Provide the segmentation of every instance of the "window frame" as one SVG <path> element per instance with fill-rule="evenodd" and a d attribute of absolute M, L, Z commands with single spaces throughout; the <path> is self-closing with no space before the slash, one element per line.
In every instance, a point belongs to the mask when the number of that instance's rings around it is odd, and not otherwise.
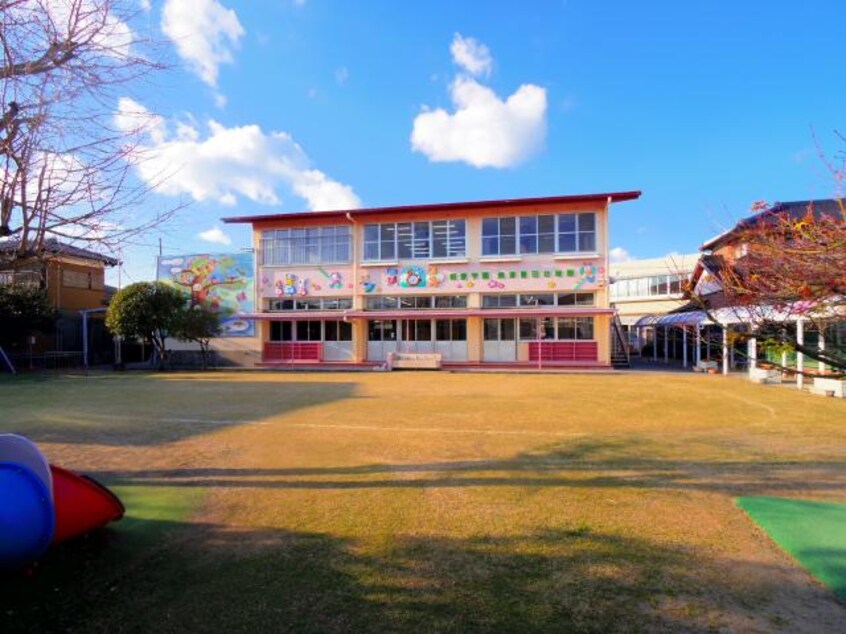
<path fill-rule="evenodd" d="M 495 216 L 482 218 L 481 241 L 481 257 L 500 257 L 534 255 L 563 255 L 597 253 L 597 211 L 586 211 L 551 214 L 534 214 L 515 216 Z M 572 241 L 572 248 L 564 248 L 565 240 Z M 507 241 L 504 249 L 502 245 Z"/>
<path fill-rule="evenodd" d="M 448 260 L 465 259 L 467 255 L 466 219 L 447 219 L 401 222 L 373 223 L 365 224 L 362 235 L 362 262 L 383 262 L 429 260 Z M 436 254 L 436 233 L 439 246 L 444 255 Z"/>
<path fill-rule="evenodd" d="M 340 224 L 262 230 L 260 240 L 260 261 L 262 266 L 304 266 L 318 264 L 349 264 L 352 260 L 352 233 L 350 225 Z"/>

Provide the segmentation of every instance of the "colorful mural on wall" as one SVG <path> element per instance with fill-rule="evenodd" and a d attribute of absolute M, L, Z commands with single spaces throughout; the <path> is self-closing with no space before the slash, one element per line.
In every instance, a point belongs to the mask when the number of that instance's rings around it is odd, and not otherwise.
<path fill-rule="evenodd" d="M 254 268 L 253 255 L 249 253 L 237 253 L 235 254 L 196 254 L 159 258 L 157 265 L 157 279 L 171 284 L 182 290 L 196 302 L 225 315 L 221 318 L 222 337 L 250 337 L 255 335 L 254 322 L 239 318 L 238 314 L 254 312 Z"/>
<path fill-rule="evenodd" d="M 360 291 L 366 294 L 389 292 L 451 291 L 500 292 L 548 289 L 573 290 L 601 288 L 607 283 L 605 267 L 595 261 L 585 261 L 576 266 L 533 266 L 517 267 L 503 263 L 486 266 L 470 265 L 451 266 L 416 264 L 412 265 L 362 268 L 357 281 Z M 295 273 L 267 269 L 262 273 L 262 297 L 276 297 L 306 295 L 330 295 L 337 296 L 353 294 L 352 267 L 345 267 L 336 270 L 314 269 L 299 269 Z"/>

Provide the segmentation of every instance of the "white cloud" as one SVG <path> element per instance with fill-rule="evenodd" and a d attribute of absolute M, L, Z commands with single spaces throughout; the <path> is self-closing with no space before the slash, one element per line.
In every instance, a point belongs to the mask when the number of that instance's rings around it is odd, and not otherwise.
<path fill-rule="evenodd" d="M 118 111 L 115 116 L 115 122 L 119 130 L 133 137 L 141 133 L 149 135 L 155 144 L 163 143 L 166 133 L 166 124 L 162 117 L 149 112 L 146 107 L 130 98 L 123 97 L 119 100 Z"/>
<path fill-rule="evenodd" d="M 344 85 L 347 81 L 349 77 L 349 72 L 348 67 L 344 66 L 339 68 L 335 72 L 335 78 L 338 85 Z"/>
<path fill-rule="evenodd" d="M 213 228 L 199 233 L 198 236 L 201 240 L 212 243 L 226 245 L 230 245 L 232 242 L 231 238 L 218 227 L 213 227 Z"/>
<path fill-rule="evenodd" d="M 13 16 L 17 11 L 26 14 L 34 14 L 40 20 L 45 7 L 52 26 L 64 37 L 69 37 L 75 41 L 86 41 L 89 47 L 97 49 L 105 55 L 122 58 L 130 56 L 130 50 L 135 36 L 129 26 L 110 12 L 108 4 L 94 0 L 52 0 L 48 3 L 26 2 L 6 10 Z"/>
<path fill-rule="evenodd" d="M 311 210 L 347 209 L 360 207 L 361 203 L 351 187 L 334 180 L 321 171 L 313 168 L 307 155 L 288 133 L 279 131 L 264 132 L 258 125 L 247 125 L 228 128 L 213 120 L 208 122 L 206 135 L 192 121 L 167 123 L 147 113 L 155 122 L 143 145 L 138 148 L 136 164 L 140 177 L 153 189 L 159 193 L 172 196 L 186 194 L 198 201 L 213 200 L 225 205 L 235 205 L 241 197 L 260 204 L 276 205 L 281 202 L 280 191 L 284 189 L 304 199 Z M 130 126 L 147 111 L 142 105 L 129 99 L 121 99 L 116 117 L 117 126 Z M 120 127 L 128 132 L 133 127 Z"/>
<path fill-rule="evenodd" d="M 476 76 L 483 75 L 490 75 L 493 64 L 493 59 L 488 48 L 472 37 L 465 38 L 459 33 L 455 33 L 450 49 L 454 63 L 456 64 L 472 75 Z"/>
<path fill-rule="evenodd" d="M 162 30 L 174 43 L 181 58 L 186 61 L 191 69 L 208 85 L 216 88 L 219 65 L 234 62 L 233 50 L 245 32 L 234 10 L 226 8 L 216 0 L 166 0 L 162 13 Z"/>
<path fill-rule="evenodd" d="M 141 8 L 145 11 L 150 11 L 151 9 L 151 0 L 138 0 L 138 2 Z"/>
<path fill-rule="evenodd" d="M 460 76 L 451 84 L 450 91 L 455 110 L 452 114 L 443 109 L 430 110 L 426 109 L 415 118 L 411 138 L 412 148 L 435 162 L 462 161 L 477 167 L 510 167 L 525 161 L 541 149 L 545 140 L 547 100 L 545 88 L 526 83 L 504 101 L 489 88 L 466 76 Z"/>
<path fill-rule="evenodd" d="M 611 263 L 619 263 L 628 262 L 634 259 L 630 254 L 625 248 L 620 247 L 616 247 L 611 249 L 609 254 Z"/>

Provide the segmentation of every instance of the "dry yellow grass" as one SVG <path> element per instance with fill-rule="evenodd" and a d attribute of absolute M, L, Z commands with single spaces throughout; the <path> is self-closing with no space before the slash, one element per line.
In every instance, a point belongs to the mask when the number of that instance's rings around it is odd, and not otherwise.
<path fill-rule="evenodd" d="M 107 610 L 86 610 L 84 623 L 92 630 L 160 631 L 223 627 L 244 631 L 751 631 L 841 631 L 846 629 L 846 611 L 819 585 L 770 543 L 733 504 L 734 495 L 786 495 L 846 501 L 846 406 L 841 402 L 720 377 L 677 375 L 334 374 L 210 373 L 82 378 L 0 383 L 0 397 L 9 426 L 40 441 L 53 460 L 93 474 L 148 505 L 183 492 L 192 505 L 181 515 L 138 515 L 129 534 L 155 534 L 132 553 L 111 546 L 86 559 L 90 576 L 75 591 L 84 602 L 103 596 L 97 574 L 107 563 L 120 590 L 106 595 Z M 56 622 L 35 595 L 16 600 L 42 610 L 39 624 Z M 77 564 L 72 552 L 53 567 Z"/>

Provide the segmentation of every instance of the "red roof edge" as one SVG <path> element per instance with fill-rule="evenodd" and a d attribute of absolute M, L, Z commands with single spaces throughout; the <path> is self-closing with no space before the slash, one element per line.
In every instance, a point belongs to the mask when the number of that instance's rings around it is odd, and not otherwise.
<path fill-rule="evenodd" d="M 323 217 L 337 217 L 349 214 L 352 216 L 376 214 L 401 213 L 410 213 L 426 211 L 445 211 L 459 209 L 473 209 L 489 207 L 500 207 L 505 208 L 539 204 L 574 203 L 581 202 L 602 201 L 621 202 L 639 199 L 641 191 L 632 191 L 545 197 L 476 201 L 426 204 L 325 211 L 296 212 L 264 215 L 225 217 L 221 219 L 224 223 L 249 223 L 278 220 Z"/>

